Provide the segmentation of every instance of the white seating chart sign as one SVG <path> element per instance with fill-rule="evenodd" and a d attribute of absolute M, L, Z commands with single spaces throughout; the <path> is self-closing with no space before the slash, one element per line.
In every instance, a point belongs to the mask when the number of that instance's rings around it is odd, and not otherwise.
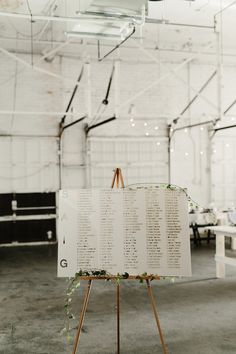
<path fill-rule="evenodd" d="M 58 277 L 72 277 L 79 271 L 105 270 L 109 274 L 113 275 L 122 274 L 126 272 L 130 275 L 140 275 L 145 273 L 162 276 L 191 276 L 190 243 L 187 198 L 186 194 L 180 190 L 162 189 L 151 187 L 153 188 L 125 189 L 99 189 L 61 190 L 59 194 L 58 251 Z"/>

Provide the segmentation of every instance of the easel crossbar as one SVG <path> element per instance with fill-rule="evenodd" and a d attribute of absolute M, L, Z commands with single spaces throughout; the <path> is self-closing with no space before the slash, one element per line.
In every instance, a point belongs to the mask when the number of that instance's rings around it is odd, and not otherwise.
<path fill-rule="evenodd" d="M 82 280 L 88 280 L 86 281 L 93 280 L 108 280 L 106 281 L 113 280 L 127 280 L 125 279 L 132 280 L 151 280 L 149 281 L 156 280 L 160 280 L 160 276 L 156 275 L 144 276 L 133 276 L 131 275 L 127 277 L 119 277 L 119 275 L 113 275 L 109 276 L 101 276 L 97 277 L 93 276 L 79 276 L 79 279 Z"/>

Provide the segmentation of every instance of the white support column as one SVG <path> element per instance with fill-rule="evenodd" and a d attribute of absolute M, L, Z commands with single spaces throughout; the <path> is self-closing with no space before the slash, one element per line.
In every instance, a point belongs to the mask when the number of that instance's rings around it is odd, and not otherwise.
<path fill-rule="evenodd" d="M 219 235 L 216 231 L 216 257 L 225 257 L 225 236 L 222 234 L 220 233 Z M 216 277 L 219 278 L 225 278 L 225 263 L 216 260 Z"/>
<path fill-rule="evenodd" d="M 91 68 L 90 57 L 87 57 L 85 64 L 86 80 L 86 86 L 87 106 L 87 114 L 88 120 L 89 122 L 92 118 L 92 108 L 91 79 Z M 90 189 L 91 185 L 91 170 L 90 155 L 88 138 L 86 135 L 85 140 L 85 161 L 86 165 L 85 174 L 85 187 Z"/>
<path fill-rule="evenodd" d="M 86 81 L 86 86 L 87 104 L 87 113 L 88 119 L 91 119 L 92 117 L 92 103 L 91 86 L 91 66 L 90 59 L 88 56 L 85 63 L 86 76 L 87 82 Z"/>
<path fill-rule="evenodd" d="M 216 57 L 217 63 L 217 92 L 218 110 L 218 118 L 221 119 L 222 119 L 223 115 L 222 104 L 222 34 L 220 29 L 217 33 L 216 31 L 217 49 L 217 59 Z"/>
<path fill-rule="evenodd" d="M 90 148 L 91 150 L 90 143 L 88 140 L 88 138 L 86 138 L 86 152 L 85 150 L 86 158 L 86 183 L 85 187 L 87 188 L 91 188 L 92 187 L 91 172 L 91 153 Z"/>
<path fill-rule="evenodd" d="M 207 189 L 208 197 L 207 199 L 211 204 L 213 195 L 212 190 L 212 140 L 210 137 L 211 132 L 210 130 L 211 128 L 207 131 L 208 141 L 206 152 L 206 158 L 207 164 L 206 164 L 207 182 L 208 187 Z"/>
<path fill-rule="evenodd" d="M 115 96 L 115 115 L 118 119 L 119 116 L 119 112 L 120 96 L 120 60 L 116 60 L 115 63 Z"/>

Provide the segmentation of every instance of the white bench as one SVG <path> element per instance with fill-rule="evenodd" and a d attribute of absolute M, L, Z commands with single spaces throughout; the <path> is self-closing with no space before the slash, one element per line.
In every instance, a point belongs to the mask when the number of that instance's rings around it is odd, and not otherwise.
<path fill-rule="evenodd" d="M 231 248 L 232 250 L 236 250 L 236 227 L 234 226 L 230 226 L 224 225 L 226 226 L 214 226 L 206 228 L 208 229 L 215 233 L 216 237 L 216 251 L 215 255 L 216 267 L 216 277 L 219 278 L 224 278 L 225 276 L 225 266 L 226 264 L 234 266 L 236 266 L 236 258 L 232 258 L 228 257 L 225 256 L 225 236 L 230 237 L 231 237 Z"/>

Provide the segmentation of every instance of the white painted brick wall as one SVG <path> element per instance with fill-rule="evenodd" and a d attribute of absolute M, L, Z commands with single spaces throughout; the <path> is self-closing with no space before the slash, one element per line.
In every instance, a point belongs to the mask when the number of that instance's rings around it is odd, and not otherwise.
<path fill-rule="evenodd" d="M 134 101 L 134 110 L 132 115 L 128 115 L 129 104 L 120 110 L 120 121 L 108 124 L 91 132 L 91 137 L 122 136 L 134 136 L 143 138 L 148 131 L 150 138 L 166 137 L 165 123 L 157 132 L 154 128 L 164 118 L 172 119 L 178 116 L 188 101 L 188 96 L 192 97 L 196 94 L 172 75 L 165 79 Z M 64 111 L 67 105 L 76 80 L 82 67 L 82 62 L 77 59 L 57 57 L 52 63 L 41 62 L 38 66 L 67 78 L 62 80 L 42 74 L 18 64 L 18 71 L 24 70 L 17 77 L 17 85 L 15 109 L 26 111 Z M 207 137 L 201 133 L 193 133 L 193 138 L 198 146 L 194 166 L 191 158 L 183 159 L 184 150 L 191 151 L 193 142 L 190 138 L 183 133 L 175 137 L 175 157 L 173 158 L 172 181 L 183 186 L 187 186 L 190 193 L 196 200 L 202 194 L 198 201 L 205 205 L 210 201 L 207 192 L 209 188 L 208 163 L 205 158 L 205 154 L 207 147 Z M 65 132 L 63 139 L 63 187 L 84 187 L 88 183 L 85 166 L 87 157 L 83 124 Z M 116 84 L 119 88 L 120 105 L 154 81 L 167 74 L 167 70 L 155 64 L 142 62 L 134 64 L 120 61 L 120 75 Z M 20 116 L 16 115 L 12 123 L 12 116 L 0 114 L 0 134 L 6 134 L 57 135 L 61 116 Z M 93 61 L 91 65 L 91 82 L 92 120 L 100 103 L 104 99 L 112 66 L 111 61 L 99 63 Z M 15 67 L 15 62 L 1 54 L 0 61 L 0 110 L 12 110 L 14 106 L 13 96 L 14 90 L 14 78 L 7 82 L 9 78 L 14 77 Z M 88 91 L 86 70 L 73 105 L 73 110 L 79 112 L 78 117 L 68 117 L 66 123 L 71 122 L 88 112 Z M 224 70 L 223 91 L 223 108 L 227 107 L 233 100 L 236 86 L 235 67 L 226 66 Z M 190 71 L 189 75 L 192 85 L 198 90 L 214 70 L 214 65 L 205 65 L 194 62 L 190 65 Z M 209 116 L 215 115 L 215 110 L 199 98 L 186 114 L 192 116 L 192 122 L 199 120 L 208 120 Z M 31 180 L 30 186 L 22 180 L 18 183 L 20 190 L 30 188 L 36 191 L 41 190 L 45 176 L 38 176 Z M 6 167 L 11 147 L 2 146 L 0 172 L 11 172 L 11 163 Z M 115 113 L 115 81 L 111 88 L 110 103 L 100 120 L 110 117 Z M 216 77 L 203 94 L 217 105 Z M 145 59 L 143 54 L 139 56 L 139 52 L 130 51 L 129 60 Z M 186 80 L 188 79 L 187 66 L 177 73 Z M 7 192 L 12 191 L 12 183 L 2 185 L 1 191 Z M 37 151 L 32 141 L 32 159 L 37 159 Z M 57 183 L 55 177 L 49 177 L 53 188 L 57 189 Z M 180 63 L 166 62 L 168 66 L 173 69 Z M 32 168 L 34 162 L 27 158 L 28 170 Z M 31 57 L 23 54 L 21 58 L 30 62 Z M 24 149 L 19 146 L 19 153 L 28 156 Z M 135 127 L 130 123 L 130 118 L 134 119 Z M 39 60 L 40 56 L 34 56 L 35 63 Z M 204 150 L 204 156 L 199 155 L 200 149 Z M 155 179 L 155 173 L 150 171 L 150 175 Z M 147 119 L 148 127 L 143 126 Z M 55 152 L 55 165 L 58 158 Z M 236 111 L 233 107 L 231 114 Z M 134 151 L 133 158 L 137 155 Z M 18 185 L 14 183 L 16 190 Z"/>

